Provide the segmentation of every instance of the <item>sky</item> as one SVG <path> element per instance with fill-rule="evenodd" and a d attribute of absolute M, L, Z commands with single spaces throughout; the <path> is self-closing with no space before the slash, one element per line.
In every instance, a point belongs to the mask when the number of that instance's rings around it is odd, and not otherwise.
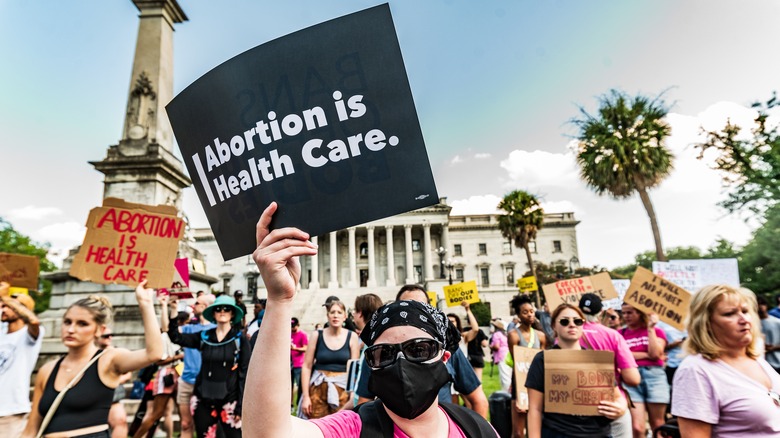
<path fill-rule="evenodd" d="M 749 127 L 755 115 L 749 104 L 767 100 L 780 84 L 780 57 L 776 57 L 780 3 L 772 1 L 666 0 L 640 2 L 581 0 L 524 1 L 393 0 L 389 1 L 438 191 L 453 207 L 453 214 L 490 213 L 503 195 L 518 187 L 541 197 L 546 212 L 573 211 L 581 222 L 577 227 L 580 264 L 614 267 L 631 263 L 636 254 L 654 248 L 648 218 L 637 196 L 621 202 L 593 194 L 579 178 L 572 149 L 576 128 L 570 121 L 583 109 L 595 112 L 598 97 L 612 89 L 654 96 L 662 92 L 671 109 L 667 120 L 673 129 L 667 145 L 675 155 L 675 171 L 651 193 L 665 247 L 694 245 L 704 249 L 721 237 L 744 245 L 757 225 L 748 215 L 729 215 L 716 204 L 726 196 L 719 173 L 711 169 L 712 157 L 698 161 L 694 144 L 703 140 L 701 129 L 718 129 L 729 119 Z M 102 175 L 87 162 L 103 160 L 107 149 L 121 138 L 138 23 L 137 10 L 130 0 L 75 0 L 67 2 L 0 1 L 0 173 L 7 189 L 0 203 L 0 216 L 37 241 L 51 243 L 55 260 L 82 241 L 88 211 L 102 202 Z M 190 20 L 177 25 L 174 40 L 174 87 L 176 93 L 222 62 L 257 45 L 318 23 L 382 3 L 364 0 L 219 1 L 178 0 Z M 194 227 L 209 226 L 193 188 L 184 193 L 184 210 Z"/>

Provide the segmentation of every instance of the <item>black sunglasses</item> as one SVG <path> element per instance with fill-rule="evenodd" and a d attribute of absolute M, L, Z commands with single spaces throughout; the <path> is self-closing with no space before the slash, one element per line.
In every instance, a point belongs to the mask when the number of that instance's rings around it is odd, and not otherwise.
<path fill-rule="evenodd" d="M 427 361 L 435 358 L 441 350 L 442 346 L 440 342 L 434 339 L 426 338 L 415 338 L 399 344 L 377 344 L 367 348 L 365 352 L 365 357 L 370 368 L 383 368 L 395 363 L 400 352 L 409 362 L 419 363 Z"/>
<path fill-rule="evenodd" d="M 228 306 L 218 306 L 214 307 L 214 312 L 232 312 L 232 307 Z"/>
<path fill-rule="evenodd" d="M 105 339 L 111 339 L 113 336 L 113 334 L 104 334 L 100 336 L 100 338 Z"/>
<path fill-rule="evenodd" d="M 581 326 L 584 324 L 584 320 L 580 318 L 574 318 L 570 320 L 569 318 L 562 318 L 559 320 L 559 324 L 564 327 L 565 327 L 569 326 L 570 321 L 571 321 L 577 326 Z"/>

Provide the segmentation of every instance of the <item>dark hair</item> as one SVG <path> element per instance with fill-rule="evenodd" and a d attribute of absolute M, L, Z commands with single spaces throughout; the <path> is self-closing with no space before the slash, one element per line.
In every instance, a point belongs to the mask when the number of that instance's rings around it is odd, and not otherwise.
<path fill-rule="evenodd" d="M 182 325 L 186 324 L 189 320 L 190 319 L 190 315 L 188 313 L 184 312 L 180 312 L 176 317 L 177 325 Z"/>
<path fill-rule="evenodd" d="M 777 305 L 780 306 L 780 294 L 778 294 L 777 296 L 776 294 L 775 300 Z"/>
<path fill-rule="evenodd" d="M 461 321 L 459 316 L 453 313 L 450 313 L 445 316 L 449 317 L 447 318 L 454 317 L 455 321 L 455 325 L 459 333 L 463 332 L 462 331 L 462 328 Z"/>
<path fill-rule="evenodd" d="M 369 321 L 372 315 L 377 309 L 383 305 L 381 298 L 377 294 L 369 293 L 371 294 L 366 294 L 356 297 L 354 306 L 354 310 L 360 312 L 362 316 L 364 321 Z"/>
<path fill-rule="evenodd" d="M 423 286 L 416 284 L 407 284 L 403 286 L 402 286 L 396 296 L 396 301 L 397 301 L 401 300 L 401 296 L 406 292 L 419 290 L 427 295 L 427 292 Z"/>
<path fill-rule="evenodd" d="M 530 296 L 526 295 L 517 295 L 510 301 L 510 306 L 514 313 L 519 316 L 521 306 L 525 304 L 529 304 L 533 306 L 532 300 L 531 300 Z"/>
<path fill-rule="evenodd" d="M 760 295 L 756 295 L 757 303 L 759 306 L 764 305 L 768 306 L 769 305 L 767 299 Z"/>

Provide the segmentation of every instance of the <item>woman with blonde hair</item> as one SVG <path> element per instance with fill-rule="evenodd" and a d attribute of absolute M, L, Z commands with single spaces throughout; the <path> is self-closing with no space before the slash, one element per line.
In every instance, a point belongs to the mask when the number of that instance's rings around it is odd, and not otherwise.
<path fill-rule="evenodd" d="M 688 339 L 684 345 L 691 355 L 684 359 L 675 374 L 672 413 L 678 417 L 681 436 L 688 438 L 717 437 L 776 437 L 780 435 L 780 377 L 761 356 L 756 345 L 761 336 L 758 316 L 754 308 L 752 293 L 725 285 L 712 285 L 703 288 L 692 297 L 688 319 Z"/>
<path fill-rule="evenodd" d="M 346 390 L 347 378 L 347 362 L 351 359 L 358 359 L 360 352 L 359 338 L 354 332 L 342 327 L 347 316 L 346 305 L 337 299 L 326 303 L 329 327 L 314 332 L 309 342 L 315 348 L 308 348 L 305 353 L 301 374 L 302 397 L 299 408 L 304 418 L 320 418 L 337 411 L 349 401 L 349 394 Z"/>
<path fill-rule="evenodd" d="M 53 413 L 49 423 L 43 427 L 42 435 L 48 438 L 81 437 L 98 438 L 109 437 L 108 416 L 115 390 L 123 374 L 140 369 L 161 359 L 163 352 L 162 340 L 153 305 L 154 290 L 145 288 L 146 280 L 135 289 L 135 296 L 139 306 L 145 332 L 145 349 L 131 351 L 121 348 L 98 349 L 95 342 L 103 333 L 112 318 L 112 306 L 105 296 L 91 296 L 79 300 L 69 306 L 63 316 L 61 328 L 61 339 L 68 352 L 64 356 L 41 367 L 35 381 L 33 397 L 33 409 L 22 437 L 34 437 L 41 427 L 44 419 L 51 409 Z M 76 383 L 63 395 L 58 406 L 52 406 L 60 393 L 75 379 Z"/>

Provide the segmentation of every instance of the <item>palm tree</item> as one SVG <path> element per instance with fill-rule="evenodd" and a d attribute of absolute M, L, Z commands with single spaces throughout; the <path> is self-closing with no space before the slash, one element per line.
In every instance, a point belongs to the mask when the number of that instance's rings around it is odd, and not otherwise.
<path fill-rule="evenodd" d="M 544 212 L 537 198 L 527 192 L 520 190 L 515 190 L 505 196 L 498 205 L 498 209 L 503 210 L 507 213 L 498 217 L 498 226 L 503 236 L 510 240 L 517 247 L 525 250 L 529 267 L 531 271 L 531 275 L 535 277 L 536 273 L 529 245 L 536 237 L 538 230 L 542 228 L 544 217 Z M 541 308 L 540 298 L 537 290 L 536 298 L 537 306 Z"/>
<path fill-rule="evenodd" d="M 607 194 L 616 199 L 625 199 L 637 192 L 649 217 L 656 247 L 657 260 L 665 261 L 656 215 L 647 190 L 654 187 L 671 173 L 673 156 L 665 145 L 665 139 L 671 134 L 671 129 L 664 119 L 668 111 L 660 95 L 653 99 L 639 95 L 631 97 L 617 90 L 611 90 L 599 98 L 599 111 L 593 116 L 580 107 L 582 118 L 571 121 L 580 129 L 578 137 L 579 142 L 576 159 L 579 166 L 581 178 L 599 195 Z"/>

